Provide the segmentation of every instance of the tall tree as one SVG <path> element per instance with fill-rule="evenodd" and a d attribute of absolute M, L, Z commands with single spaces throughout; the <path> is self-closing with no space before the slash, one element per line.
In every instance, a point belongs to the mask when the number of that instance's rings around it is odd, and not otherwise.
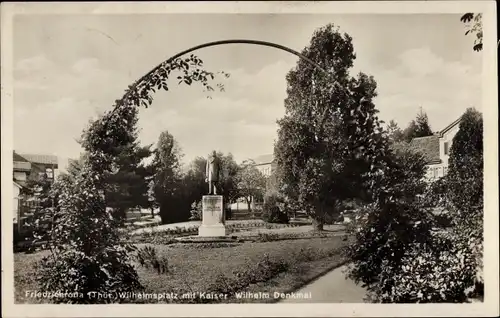
<path fill-rule="evenodd" d="M 262 199 L 264 195 L 266 185 L 266 181 L 265 177 L 255 166 L 255 162 L 251 160 L 247 160 L 242 163 L 237 176 L 237 185 L 240 195 L 244 197 L 246 202 L 247 202 L 248 212 L 252 212 L 251 205 L 254 199 Z"/>
<path fill-rule="evenodd" d="M 122 220 L 126 217 L 126 211 L 132 208 L 147 208 L 149 204 L 147 195 L 148 187 L 148 170 L 143 161 L 151 155 L 150 146 L 141 147 L 135 139 L 134 141 L 122 146 L 118 154 L 114 163 L 114 169 L 106 175 L 107 184 L 106 199 L 106 203 L 107 207 L 112 208 L 116 217 Z M 138 138 L 135 131 L 131 133 L 134 139 Z"/>
<path fill-rule="evenodd" d="M 432 135 L 433 133 L 430 127 L 427 114 L 424 112 L 422 108 L 420 108 L 420 110 L 416 118 L 417 131 L 416 132 L 416 137 L 423 137 Z"/>
<path fill-rule="evenodd" d="M 235 201 L 240 194 L 237 182 L 238 182 L 237 176 L 240 170 L 239 166 L 234 159 L 233 155 L 229 152 L 226 156 L 222 152 L 218 152 L 217 156 L 218 155 L 221 160 L 221 173 L 219 185 L 220 189 L 220 193 L 224 196 L 224 202 L 228 204 L 233 203 L 234 199 Z"/>
<path fill-rule="evenodd" d="M 366 177 L 370 171 L 371 163 L 378 154 L 383 131 L 376 115 L 377 111 L 372 101 L 376 95 L 376 82 L 372 77 L 362 73 L 352 78 L 348 71 L 352 67 L 355 55 L 351 37 L 347 34 L 341 34 L 332 23 L 315 31 L 309 45 L 301 52 L 306 56 L 330 72 L 329 76 L 301 60 L 297 64 L 287 75 L 287 97 L 285 101 L 285 116 L 279 120 L 278 140 L 275 145 L 275 153 L 277 164 L 277 174 L 280 190 L 288 202 L 295 202 L 312 217 L 315 230 L 322 230 L 326 217 L 330 214 L 338 214 L 340 205 L 343 199 L 361 195 L 360 185 L 367 181 Z"/>
<path fill-rule="evenodd" d="M 458 131 L 453 140 L 450 151 L 449 168 L 447 179 L 450 188 L 449 191 L 450 199 L 454 213 L 454 221 L 461 229 L 459 231 L 468 237 L 474 237 L 482 242 L 483 205 L 483 121 L 481 113 L 473 109 L 468 109 L 462 117 Z"/>
<path fill-rule="evenodd" d="M 154 170 L 154 195 L 160 207 L 160 215 L 162 219 L 162 223 L 166 223 L 178 221 L 177 211 L 176 206 L 178 202 L 181 189 L 181 161 L 182 155 L 180 147 L 172 134 L 167 131 L 163 131 L 160 135 L 158 140 L 156 149 L 154 151 L 154 156 L 152 165 Z"/>
<path fill-rule="evenodd" d="M 428 122 L 428 117 L 421 107 L 416 117 L 416 119 L 411 121 L 408 126 L 403 132 L 403 137 L 406 142 L 410 142 L 414 138 L 422 137 L 431 136 L 433 133 Z"/>
<path fill-rule="evenodd" d="M 224 202 L 229 204 L 239 197 L 239 190 L 237 186 L 237 176 L 240 168 L 234 159 L 232 153 L 225 154 L 219 151 L 217 154 L 221 161 L 221 168 L 220 179 L 218 185 L 218 194 L 223 195 Z M 184 177 L 184 184 L 185 190 L 189 198 L 190 203 L 201 200 L 201 197 L 207 193 L 208 186 L 205 180 L 206 157 L 197 157 L 191 163 L 188 171 Z"/>
<path fill-rule="evenodd" d="M 390 142 L 395 143 L 396 143 L 400 142 L 404 140 L 404 136 L 403 132 L 396 122 L 392 119 L 388 124 L 386 128 L 387 134 Z"/>
<path fill-rule="evenodd" d="M 448 187 L 447 194 L 449 198 L 450 205 L 449 209 L 451 213 L 454 226 L 455 238 L 466 247 L 467 261 L 476 272 L 475 281 L 475 291 L 479 296 L 483 296 L 483 289 L 484 279 L 482 275 L 483 265 L 482 260 L 483 252 L 484 230 L 483 226 L 484 218 L 484 195 L 483 191 L 484 181 L 483 166 L 484 162 L 483 155 L 483 121 L 482 114 L 475 109 L 469 108 L 462 116 L 458 131 L 453 140 L 450 151 L 449 166 L 449 171 L 445 179 Z"/>

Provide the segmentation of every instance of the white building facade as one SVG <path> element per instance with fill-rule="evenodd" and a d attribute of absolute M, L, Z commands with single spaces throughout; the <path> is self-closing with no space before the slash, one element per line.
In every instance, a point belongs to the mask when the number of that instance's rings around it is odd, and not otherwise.
<path fill-rule="evenodd" d="M 427 169 L 426 179 L 430 181 L 436 180 L 444 176 L 448 173 L 448 163 L 451 146 L 454 138 L 459 129 L 459 124 L 462 118 L 459 118 L 439 132 L 431 136 L 415 138 L 410 143 L 411 147 L 423 153 L 426 157 L 428 170 Z"/>
<path fill-rule="evenodd" d="M 271 176 L 274 171 L 274 156 L 273 154 L 269 154 L 267 155 L 263 155 L 255 158 L 251 160 L 253 160 L 255 164 L 254 165 L 266 178 Z"/>

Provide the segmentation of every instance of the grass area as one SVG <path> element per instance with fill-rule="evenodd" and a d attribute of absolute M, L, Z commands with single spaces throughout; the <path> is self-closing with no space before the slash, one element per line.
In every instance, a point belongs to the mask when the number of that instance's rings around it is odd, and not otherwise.
<path fill-rule="evenodd" d="M 193 299 L 179 299 L 174 302 L 265 302 L 264 300 L 248 299 L 235 299 L 235 292 L 288 292 L 300 287 L 320 274 L 342 264 L 341 248 L 348 243 L 340 237 L 320 237 L 287 241 L 205 244 L 148 245 L 156 248 L 157 256 L 168 260 L 168 271 L 160 274 L 151 267 L 147 268 L 136 264 L 137 271 L 146 293 L 175 293 L 179 295 L 192 292 L 197 296 Z M 17 303 L 37 303 L 36 299 L 27 298 L 24 292 L 28 290 L 38 290 L 34 275 L 34 265 L 47 251 L 33 254 L 16 254 L 14 258 L 15 264 L 15 298 Z M 227 299 L 204 299 L 198 294 L 205 292 L 226 294 Z M 135 302 L 159 302 L 156 300 L 136 301 Z M 139 249 L 146 244 L 138 244 Z"/>
<path fill-rule="evenodd" d="M 42 303 L 44 299 L 30 298 L 26 296 L 26 292 L 31 291 L 37 291 L 36 273 L 35 268 L 37 262 L 41 260 L 44 256 L 49 255 L 50 251 L 41 251 L 33 254 L 19 253 L 14 253 L 14 279 L 15 303 Z"/>

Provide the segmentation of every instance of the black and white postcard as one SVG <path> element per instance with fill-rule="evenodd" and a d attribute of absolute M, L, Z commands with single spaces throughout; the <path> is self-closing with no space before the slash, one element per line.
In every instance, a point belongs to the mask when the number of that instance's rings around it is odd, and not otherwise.
<path fill-rule="evenodd" d="M 496 4 L 492 1 L 350 1 L 185 2 L 5 2 L 1 4 L 2 222 L 2 314 L 6 317 L 324 316 L 497 316 L 499 309 L 498 254 L 498 133 Z"/>

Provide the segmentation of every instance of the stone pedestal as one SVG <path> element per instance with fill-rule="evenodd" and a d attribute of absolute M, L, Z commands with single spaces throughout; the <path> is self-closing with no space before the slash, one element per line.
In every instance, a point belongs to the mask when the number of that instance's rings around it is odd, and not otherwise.
<path fill-rule="evenodd" d="M 223 197 L 219 195 L 207 195 L 202 197 L 202 224 L 199 228 L 198 236 L 207 237 L 218 237 L 227 235 L 227 231 L 225 225 L 225 221 L 223 205 Z"/>

